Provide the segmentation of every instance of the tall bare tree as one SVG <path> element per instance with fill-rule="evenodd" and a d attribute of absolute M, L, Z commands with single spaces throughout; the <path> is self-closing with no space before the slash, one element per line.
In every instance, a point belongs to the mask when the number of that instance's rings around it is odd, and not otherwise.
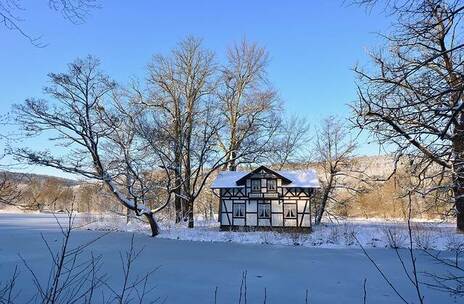
<path fill-rule="evenodd" d="M 315 224 L 320 224 L 325 212 L 330 204 L 340 203 L 339 191 L 358 191 L 352 182 L 356 175 L 354 167 L 354 153 L 357 146 L 356 142 L 350 137 L 349 130 L 344 121 L 335 117 L 331 116 L 323 120 L 322 124 L 317 132 L 314 153 L 316 157 L 315 161 L 320 164 L 322 171 L 322 191 L 315 218 Z"/>
<path fill-rule="evenodd" d="M 49 74 L 51 85 L 44 89 L 45 93 L 53 100 L 29 99 L 24 103 L 15 106 L 16 120 L 21 124 L 27 135 L 32 136 L 46 132 L 53 136 L 51 140 L 68 152 L 61 156 L 48 150 L 42 151 L 34 151 L 28 148 L 20 148 L 12 150 L 15 156 L 34 164 L 56 168 L 60 170 L 103 182 L 118 201 L 125 207 L 134 211 L 137 216 L 145 216 L 150 225 L 153 237 L 158 234 L 158 227 L 154 214 L 158 212 L 169 203 L 169 195 L 165 202 L 158 202 L 156 208 L 150 208 L 144 204 L 144 197 L 147 191 L 141 183 L 128 194 L 124 194 L 127 184 L 121 180 L 122 173 L 132 172 L 134 180 L 140 180 L 144 177 L 144 173 L 154 168 L 152 158 L 148 158 L 146 163 L 142 164 L 139 158 L 132 157 L 132 153 L 115 154 L 108 152 L 111 147 L 116 146 L 137 151 L 138 141 L 126 141 L 126 137 L 116 136 L 114 132 L 122 132 L 121 122 L 126 121 L 127 117 L 116 111 L 112 105 L 114 91 L 117 87 L 116 83 L 100 70 L 98 60 L 90 56 L 84 59 L 79 59 L 70 64 L 67 73 Z M 155 186 L 163 186 L 170 195 L 171 192 L 169 176 L 164 184 Z M 121 165 L 114 166 L 115 163 L 119 164 L 124 163 L 125 167 L 121 171 Z M 141 168 L 146 164 L 145 171 Z"/>
<path fill-rule="evenodd" d="M 464 10 L 463 1 L 416 0 L 389 1 L 387 8 L 394 17 L 394 26 L 392 32 L 384 37 L 386 46 L 380 51 L 371 53 L 373 68 L 368 70 L 355 68 L 358 77 L 358 100 L 353 106 L 355 123 L 362 129 L 368 130 L 381 144 L 390 147 L 395 147 L 397 156 L 406 155 L 413 159 L 414 165 L 421 167 L 417 179 L 416 190 L 425 195 L 438 191 L 448 194 L 457 214 L 457 228 L 464 231 L 464 134 L 463 65 L 464 51 L 462 18 Z M 360 1 L 366 4 L 375 4 L 376 1 Z"/>
<path fill-rule="evenodd" d="M 218 94 L 220 102 L 222 115 L 225 121 L 225 128 L 221 131 L 220 144 L 225 153 L 230 151 L 228 163 L 225 165 L 225 169 L 235 171 L 240 163 L 252 163 L 264 152 L 272 137 L 276 132 L 280 122 L 280 118 L 278 114 L 279 104 L 276 92 L 269 84 L 266 73 L 268 61 L 268 54 L 265 49 L 244 39 L 239 43 L 234 44 L 227 52 L 227 63 L 222 67 L 220 87 Z M 238 158 L 239 153 L 242 157 Z"/>
<path fill-rule="evenodd" d="M 164 155 L 172 164 L 176 186 L 181 186 L 175 194 L 176 221 L 187 220 L 190 228 L 194 226 L 193 209 L 194 203 L 212 172 L 225 163 L 229 152 L 217 150 L 217 135 L 221 129 L 222 125 L 215 101 L 217 89 L 217 76 L 218 72 L 213 53 L 203 48 L 201 40 L 191 37 L 182 40 L 169 56 L 156 55 L 149 66 L 148 89 L 148 97 L 144 97 L 142 93 L 139 94 L 140 103 L 145 106 L 151 121 L 144 126 L 155 126 L 162 131 L 160 136 L 166 148 Z"/>
<path fill-rule="evenodd" d="M 280 170 L 287 165 L 304 162 L 304 158 L 310 150 L 311 138 L 309 133 L 310 129 L 310 126 L 308 122 L 304 117 L 292 116 L 288 117 L 284 117 L 278 128 L 272 138 L 270 148 L 263 151 L 265 155 L 269 155 L 268 159 L 269 159 L 273 166 Z"/>
<path fill-rule="evenodd" d="M 147 138 L 155 145 L 161 140 L 164 142 L 163 146 L 169 147 L 166 151 L 166 157 L 171 158 L 173 164 L 174 180 L 176 186 L 175 201 L 176 222 L 180 222 L 185 216 L 185 205 L 181 195 L 182 191 L 182 136 L 183 132 L 182 123 L 183 106 L 181 98 L 182 91 L 177 82 L 177 75 L 175 64 L 169 57 L 159 55 L 155 55 L 148 67 L 149 71 L 147 82 L 148 84 L 147 92 L 148 97 L 136 87 L 136 92 L 135 97 L 142 104 L 148 107 L 149 112 L 146 116 L 142 124 L 142 129 Z M 152 132 L 153 128 L 159 128 L 162 133 Z M 156 134 L 162 134 L 158 139 L 152 136 Z"/>

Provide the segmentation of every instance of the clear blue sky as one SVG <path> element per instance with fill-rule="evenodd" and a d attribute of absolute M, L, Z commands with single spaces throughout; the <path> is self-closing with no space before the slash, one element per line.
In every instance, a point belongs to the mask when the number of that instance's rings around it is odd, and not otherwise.
<path fill-rule="evenodd" d="M 0 114 L 8 113 L 12 104 L 22 102 L 25 98 L 41 96 L 43 86 L 47 84 L 47 73 L 64 71 L 67 64 L 77 57 L 91 54 L 101 58 L 105 71 L 123 84 L 131 77 L 144 77 L 146 64 L 154 53 L 166 53 L 188 34 L 204 38 L 204 46 L 216 52 L 220 59 L 226 47 L 243 37 L 265 46 L 270 54 L 269 78 L 279 91 L 288 112 L 306 116 L 314 127 L 322 117 L 332 114 L 346 117 L 350 112 L 346 104 L 355 99 L 354 73 L 350 70 L 356 63 L 367 64 L 366 49 L 379 45 L 379 40 L 374 33 L 385 31 L 388 25 L 386 17 L 378 12 L 368 12 L 363 8 L 348 5 L 343 0 L 281 1 L 212 0 L 190 1 L 185 0 L 153 1 L 102 1 L 102 8 L 93 11 L 85 24 L 75 25 L 63 20 L 59 14 L 48 9 L 47 1 L 25 0 L 24 7 L 28 10 L 20 13 L 25 21 L 21 23 L 24 30 L 31 35 L 42 35 L 42 42 L 49 44 L 44 48 L 36 48 L 15 32 L 0 27 Z M 364 143 L 359 154 L 374 154 L 378 152 L 375 146 Z M 44 138 L 30 142 L 33 147 L 49 147 Z M 50 169 L 28 168 L 31 172 L 58 174 Z"/>

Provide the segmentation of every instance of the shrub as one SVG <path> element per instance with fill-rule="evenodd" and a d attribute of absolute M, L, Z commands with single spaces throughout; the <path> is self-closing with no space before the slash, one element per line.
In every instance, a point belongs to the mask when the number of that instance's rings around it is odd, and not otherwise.
<path fill-rule="evenodd" d="M 460 255 L 460 254 L 464 252 L 464 240 L 456 235 L 457 234 L 450 233 L 447 237 L 447 238 L 445 246 L 447 250 L 452 252 L 452 253 Z"/>
<path fill-rule="evenodd" d="M 431 227 L 422 224 L 416 223 L 412 226 L 412 234 L 414 242 L 417 247 L 425 250 L 429 249 L 433 249 L 434 245 L 434 239 Z"/>
<path fill-rule="evenodd" d="M 297 232 L 290 232 L 289 235 L 290 241 L 293 246 L 300 246 L 302 243 L 302 237 L 301 233 Z"/>
<path fill-rule="evenodd" d="M 346 224 L 346 222 L 343 226 L 343 236 L 344 242 L 346 246 L 351 246 L 355 244 L 356 242 L 356 237 L 358 232 L 356 231 L 354 226 L 350 224 Z"/>
<path fill-rule="evenodd" d="M 327 228 L 329 228 L 329 232 L 327 236 L 327 243 L 334 244 L 338 243 L 340 236 L 339 226 L 337 225 L 331 225 Z"/>
<path fill-rule="evenodd" d="M 407 237 L 402 228 L 398 227 L 394 227 L 384 226 L 382 229 L 382 231 L 386 240 L 388 246 L 395 249 L 399 248 L 404 247 Z"/>

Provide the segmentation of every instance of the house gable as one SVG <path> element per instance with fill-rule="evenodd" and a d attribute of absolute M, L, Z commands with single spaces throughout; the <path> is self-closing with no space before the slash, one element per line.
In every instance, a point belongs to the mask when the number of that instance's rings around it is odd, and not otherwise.
<path fill-rule="evenodd" d="M 282 182 L 282 184 L 289 184 L 293 181 L 283 176 L 277 172 L 270 169 L 264 166 L 261 166 L 254 170 L 237 180 L 236 184 L 240 186 L 246 184 L 247 180 L 254 179 L 280 179 Z"/>

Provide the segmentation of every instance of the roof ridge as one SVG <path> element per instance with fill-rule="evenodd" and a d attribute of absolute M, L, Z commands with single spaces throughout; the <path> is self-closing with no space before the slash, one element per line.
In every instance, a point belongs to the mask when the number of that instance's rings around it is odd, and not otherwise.
<path fill-rule="evenodd" d="M 319 188 L 319 180 L 317 176 L 317 171 L 312 168 L 305 169 L 287 170 L 274 170 L 267 168 L 271 171 L 279 175 L 283 178 L 289 180 L 290 182 L 286 187 L 318 188 Z M 243 185 L 238 185 L 237 182 L 252 172 L 256 170 L 256 169 L 249 172 L 247 171 L 220 171 L 217 177 L 213 183 L 211 187 L 214 188 L 230 188 L 243 187 Z"/>

